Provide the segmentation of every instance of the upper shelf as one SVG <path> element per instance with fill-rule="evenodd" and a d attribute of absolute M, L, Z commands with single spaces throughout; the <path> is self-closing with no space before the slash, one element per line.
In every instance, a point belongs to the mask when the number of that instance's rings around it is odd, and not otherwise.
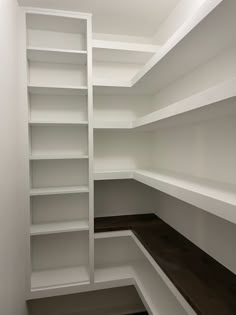
<path fill-rule="evenodd" d="M 147 130 L 173 125 L 180 123 L 182 124 L 188 122 L 212 119 L 223 116 L 231 115 L 236 113 L 236 108 L 234 102 L 231 101 L 230 98 L 236 97 L 236 78 L 232 79 L 214 86 L 192 96 L 172 104 L 161 109 L 129 122 L 94 122 L 94 129 L 131 129 L 135 128 Z M 223 101 L 227 101 L 223 104 L 221 102 Z"/>
<path fill-rule="evenodd" d="M 134 43 L 122 42 L 103 40 L 93 40 L 93 54 L 94 76 L 94 81 L 93 83 L 96 88 L 111 87 L 131 87 L 131 80 L 139 71 L 154 55 L 157 50 L 160 49 L 158 45 L 138 44 Z"/>
<path fill-rule="evenodd" d="M 73 50 L 59 49 L 45 48 L 29 46 L 27 49 L 27 56 L 28 60 L 33 61 L 45 62 L 50 63 L 61 63 L 80 64 L 85 65 L 87 61 L 87 52 L 84 50 Z"/>
<path fill-rule="evenodd" d="M 142 52 L 153 53 L 157 52 L 160 48 L 162 46 L 151 44 L 144 44 L 125 42 L 117 41 L 103 40 L 93 39 L 92 43 L 93 49 L 98 49 L 117 50 L 127 51 L 138 52 Z"/>
<path fill-rule="evenodd" d="M 153 95 L 179 78 L 194 70 L 200 65 L 205 63 L 235 42 L 235 34 L 236 22 L 234 13 L 236 9 L 236 2 L 232 0 L 226 1 L 216 0 L 204 1 L 197 11 L 187 19 L 183 25 L 167 40 L 147 63 L 141 67 L 137 74 L 123 86 L 119 85 L 116 89 L 114 84 L 112 94 L 123 94 L 128 92 L 130 94 L 142 94 Z M 111 94 L 110 86 L 104 84 L 96 86 L 95 93 L 102 94 Z M 219 21 L 225 21 L 224 26 L 220 25 Z"/>
<path fill-rule="evenodd" d="M 95 172 L 95 180 L 118 179 L 132 178 L 165 193 L 184 201 L 233 223 L 236 223 L 236 189 L 235 185 L 225 184 L 194 177 L 180 175 L 172 172 L 162 171 L 154 171 L 136 170 L 134 171 L 101 171 Z"/>

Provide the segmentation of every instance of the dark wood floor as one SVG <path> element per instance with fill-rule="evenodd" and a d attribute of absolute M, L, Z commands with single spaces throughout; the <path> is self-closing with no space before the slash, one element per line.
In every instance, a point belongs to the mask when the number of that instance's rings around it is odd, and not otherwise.
<path fill-rule="evenodd" d="M 236 315 L 236 275 L 231 272 L 226 268 L 204 252 L 183 236 L 164 222 L 154 214 L 146 214 L 144 215 L 134 215 L 98 218 L 95 219 L 95 232 L 103 232 L 130 229 L 144 246 L 169 278 L 195 311 L 198 315 Z"/>

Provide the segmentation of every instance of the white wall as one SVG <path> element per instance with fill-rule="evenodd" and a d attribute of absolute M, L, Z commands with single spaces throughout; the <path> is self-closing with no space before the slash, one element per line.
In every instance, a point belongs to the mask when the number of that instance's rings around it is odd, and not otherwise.
<path fill-rule="evenodd" d="M 0 166 L 0 280 L 0 314 L 7 315 L 22 315 L 26 314 L 25 299 L 25 255 L 26 251 L 25 224 L 24 200 L 19 198 L 19 184 L 22 186 L 18 179 L 19 162 L 18 153 L 18 147 L 19 143 L 17 138 L 18 128 L 17 108 L 18 104 L 18 88 L 17 84 L 18 50 L 17 42 L 18 36 L 18 25 L 19 9 L 15 0 L 0 0 L 0 61 L 1 65 L 0 76 L 0 143 L 1 147 Z"/>

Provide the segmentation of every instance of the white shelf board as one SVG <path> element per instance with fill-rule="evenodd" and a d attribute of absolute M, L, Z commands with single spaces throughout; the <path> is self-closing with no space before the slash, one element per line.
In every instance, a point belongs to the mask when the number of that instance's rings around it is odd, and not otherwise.
<path fill-rule="evenodd" d="M 93 39 L 92 44 L 93 48 L 101 49 L 120 50 L 128 51 L 141 52 L 146 52 L 153 53 L 157 52 L 160 48 L 161 47 L 160 45 L 148 44 L 143 44 L 117 41 L 103 40 Z"/>
<path fill-rule="evenodd" d="M 234 104 L 232 104 L 229 106 L 219 106 L 213 110 L 209 110 L 209 105 L 212 105 L 216 103 L 236 96 L 236 77 L 225 82 L 218 84 L 199 93 L 193 95 L 187 98 L 170 105 L 166 107 L 139 118 L 132 123 L 132 128 L 143 127 L 146 129 L 155 129 L 153 128 L 164 126 L 168 121 L 171 117 L 171 124 L 175 123 L 174 118 L 177 123 L 177 119 L 180 119 L 179 115 L 188 114 L 182 117 L 181 123 L 191 122 L 193 120 L 202 120 L 211 119 L 215 117 L 226 115 L 230 115 L 236 112 Z"/>
<path fill-rule="evenodd" d="M 124 179 L 132 179 L 133 177 L 133 171 L 131 170 L 121 170 L 109 171 L 95 170 L 94 175 L 94 180 L 107 180 Z"/>
<path fill-rule="evenodd" d="M 79 220 L 75 221 L 61 222 L 56 222 L 40 224 L 35 224 L 31 225 L 31 236 L 43 235 L 48 234 L 52 234 L 63 233 L 81 231 L 85 231 L 89 229 L 89 225 L 87 220 Z"/>
<path fill-rule="evenodd" d="M 129 230 L 123 230 L 121 231 L 102 232 L 99 232 L 94 234 L 94 238 L 97 239 L 102 239 L 111 238 L 122 237 L 131 236 L 132 234 L 133 233 Z"/>
<path fill-rule="evenodd" d="M 61 287 L 67 285 L 77 284 L 82 283 L 80 284 L 88 283 L 89 281 L 89 275 L 88 270 L 86 266 L 80 266 L 76 267 L 64 268 L 58 269 L 54 269 L 38 271 L 33 271 L 31 277 L 31 291 L 36 291 L 40 289 L 48 289 L 57 287 Z"/>
<path fill-rule="evenodd" d="M 72 159 L 88 159 L 88 155 L 74 154 L 75 153 L 67 154 L 68 153 L 53 154 L 47 153 L 49 154 L 31 154 L 29 158 L 31 160 L 55 160 Z"/>
<path fill-rule="evenodd" d="M 98 48 L 94 48 L 93 51 L 93 61 L 96 62 L 109 62 L 123 64 L 130 64 L 143 65 L 149 61 L 154 54 L 153 52 L 143 52 L 130 50 L 114 49 Z"/>
<path fill-rule="evenodd" d="M 128 280 L 132 285 L 133 283 L 133 268 L 131 263 L 130 265 L 126 264 L 128 265 L 105 266 L 101 266 L 95 267 L 95 283 L 109 282 L 116 281 L 123 282 L 121 281 L 126 281 Z"/>
<path fill-rule="evenodd" d="M 125 81 L 115 81 L 111 82 L 107 81 L 102 82 L 95 80 L 94 83 L 95 88 L 94 91 L 97 94 L 126 94 L 146 95 L 155 94 L 159 90 L 169 85 L 172 81 L 196 68 L 198 64 L 208 60 L 218 52 L 232 43 L 234 39 L 235 19 L 234 14 L 235 8 L 232 6 L 231 15 L 227 17 L 229 10 L 226 1 L 218 10 L 217 14 L 211 14 L 208 18 L 207 15 L 213 11 L 223 0 L 204 1 L 197 11 L 186 20 L 183 24 L 157 51 L 141 68 L 135 76 L 131 80 Z M 222 32 L 222 28 L 217 21 L 225 19 L 228 25 L 224 25 L 224 32 Z M 207 17 L 208 21 L 207 33 L 205 30 L 203 20 Z M 212 39 L 212 34 L 216 33 L 219 35 L 213 43 Z M 198 51 L 200 46 L 204 48 L 196 56 L 196 51 Z M 94 45 L 101 46 L 106 44 L 96 44 L 96 39 Z M 196 31 L 195 27 L 201 24 Z M 185 56 L 187 51 L 188 58 Z M 192 59 L 194 55 L 194 62 Z M 109 89 L 114 88 L 113 91 Z M 196 38 L 195 42 L 193 38 Z"/>
<path fill-rule="evenodd" d="M 57 85 L 51 86 L 35 85 L 29 84 L 28 87 L 28 92 L 31 94 L 42 94 L 65 95 L 87 95 L 88 90 L 86 86 L 75 86 L 61 85 Z"/>
<path fill-rule="evenodd" d="M 28 60 L 32 61 L 36 61 L 50 63 L 63 63 L 76 64 L 80 64 L 85 65 L 87 61 L 87 52 L 84 50 L 69 50 L 55 49 L 51 49 L 36 47 L 28 47 L 27 50 L 27 56 Z"/>
<path fill-rule="evenodd" d="M 56 125 L 88 125 L 88 121 L 77 121 L 69 120 L 71 121 L 61 120 L 29 120 L 29 124 L 32 125 L 47 125 L 51 126 Z"/>
<path fill-rule="evenodd" d="M 89 192 L 88 186 L 67 186 L 65 187 L 54 187 L 38 188 L 34 188 L 30 190 L 30 195 L 33 196 L 45 195 L 64 194 L 82 193 L 86 193 Z"/>
<path fill-rule="evenodd" d="M 231 222 L 236 224 L 236 189 L 235 185 L 223 184 L 194 177 L 184 176 L 170 172 L 158 171 L 151 171 L 139 170 L 134 172 L 134 179 L 147 185 L 157 189 L 165 193 L 184 201 Z"/>
<path fill-rule="evenodd" d="M 189 97 L 174 103 L 144 116 L 140 117 L 133 121 L 123 122 L 101 122 L 94 122 L 94 129 L 132 129 L 136 128 L 146 130 L 154 130 L 152 129 L 168 126 L 172 126 L 176 124 L 184 124 L 197 121 L 203 121 L 225 116 L 236 114 L 236 109 L 234 102 L 228 103 L 223 106 L 220 106 L 219 102 L 227 100 L 236 96 L 236 78 L 233 78 L 225 82 L 220 83 L 214 86 L 193 95 Z M 214 108 L 211 106 L 216 105 Z"/>
<path fill-rule="evenodd" d="M 132 122 L 113 121 L 112 121 L 95 121 L 94 124 L 94 129 L 131 129 L 132 127 Z"/>
<path fill-rule="evenodd" d="M 220 3 L 225 1 L 219 0 L 214 0 L 210 1 L 204 1 L 197 11 L 188 18 L 166 42 L 162 47 L 142 68 L 135 76 L 132 80 L 131 85 L 134 86 L 137 90 L 141 90 L 151 94 L 166 86 L 191 69 L 195 69 L 202 60 L 208 60 L 224 47 L 229 46 L 234 36 L 233 32 L 235 23 L 232 25 L 234 17 L 235 6 L 232 8 L 230 17 L 227 4 L 219 6 L 218 15 L 216 14 L 207 15 L 217 7 Z M 218 22 L 220 20 L 227 20 L 227 24 L 224 25 L 224 33 Z M 218 34 L 217 39 L 212 42 L 212 34 Z M 204 19 L 208 20 L 207 26 L 204 25 Z M 162 62 L 165 58 L 164 65 L 165 66 L 159 67 Z M 202 47 L 200 51 L 198 47 Z M 195 54 L 197 50 L 199 54 Z M 228 18 L 224 16 L 227 14 Z M 194 60 L 192 59 L 194 55 Z"/>
<path fill-rule="evenodd" d="M 124 179 L 129 178 L 136 180 L 140 182 L 163 192 L 184 201 L 208 212 L 236 224 L 236 186 L 207 180 L 195 177 L 185 176 L 171 172 L 160 170 L 149 171 L 145 170 L 128 171 L 124 170 L 117 171 L 95 171 L 94 178 L 96 180 Z"/>
<path fill-rule="evenodd" d="M 132 85 L 130 80 L 112 80 L 96 79 L 96 77 L 93 81 L 93 85 L 99 93 L 99 87 L 100 89 L 109 88 L 130 88 Z"/>

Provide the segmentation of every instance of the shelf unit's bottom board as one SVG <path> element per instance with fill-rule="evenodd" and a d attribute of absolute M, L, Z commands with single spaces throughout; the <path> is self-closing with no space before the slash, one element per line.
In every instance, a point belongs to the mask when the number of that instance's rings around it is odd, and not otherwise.
<path fill-rule="evenodd" d="M 121 265 L 119 266 L 100 266 L 96 268 L 95 269 L 95 283 L 109 282 L 112 281 L 130 281 L 131 285 L 133 282 L 133 274 L 134 276 L 133 270 L 133 266 L 131 265 Z"/>
<path fill-rule="evenodd" d="M 112 282 L 125 285 L 133 284 L 136 288 L 141 298 L 149 312 L 149 314 L 164 314 L 187 315 L 164 283 L 160 279 L 158 275 L 150 265 L 150 264 L 144 261 L 134 261 L 123 265 L 111 266 L 107 266 L 99 267 L 95 269 L 95 283 L 107 282 L 106 283 Z M 159 295 L 157 297 L 157 291 Z"/>
<path fill-rule="evenodd" d="M 88 268 L 85 266 L 80 266 L 76 267 L 65 268 L 46 270 L 40 271 L 36 271 L 32 272 L 31 279 L 31 290 L 33 291 L 39 289 L 58 287 L 61 286 L 75 284 L 84 284 L 89 283 L 89 275 Z"/>
<path fill-rule="evenodd" d="M 235 290 L 231 289 L 236 287 L 236 276 L 226 268 L 163 221 L 154 214 L 145 214 L 141 215 L 129 215 L 95 218 L 95 238 L 99 238 L 101 232 L 101 238 L 105 238 L 105 233 L 110 232 L 119 231 L 119 236 L 122 237 L 121 230 L 131 230 L 134 234 L 140 244 L 150 256 L 154 265 L 158 268 L 158 272 L 167 284 L 172 286 L 173 293 L 177 291 L 182 295 L 181 301 L 185 300 L 189 304 L 188 309 L 191 307 L 196 314 L 210 314 L 214 315 L 218 314 L 231 315 L 236 314 Z M 132 266 L 134 271 L 133 275 L 142 293 L 153 284 L 154 273 L 143 265 L 136 264 Z M 103 270 L 103 277 L 109 278 L 109 269 L 105 273 Z M 123 267 L 123 280 L 126 276 L 127 271 Z M 153 305 L 155 298 L 150 300 L 149 306 Z M 148 289 L 150 293 L 154 289 Z M 145 288 L 141 288 L 144 284 Z M 147 299 L 151 298 L 147 296 Z"/>

